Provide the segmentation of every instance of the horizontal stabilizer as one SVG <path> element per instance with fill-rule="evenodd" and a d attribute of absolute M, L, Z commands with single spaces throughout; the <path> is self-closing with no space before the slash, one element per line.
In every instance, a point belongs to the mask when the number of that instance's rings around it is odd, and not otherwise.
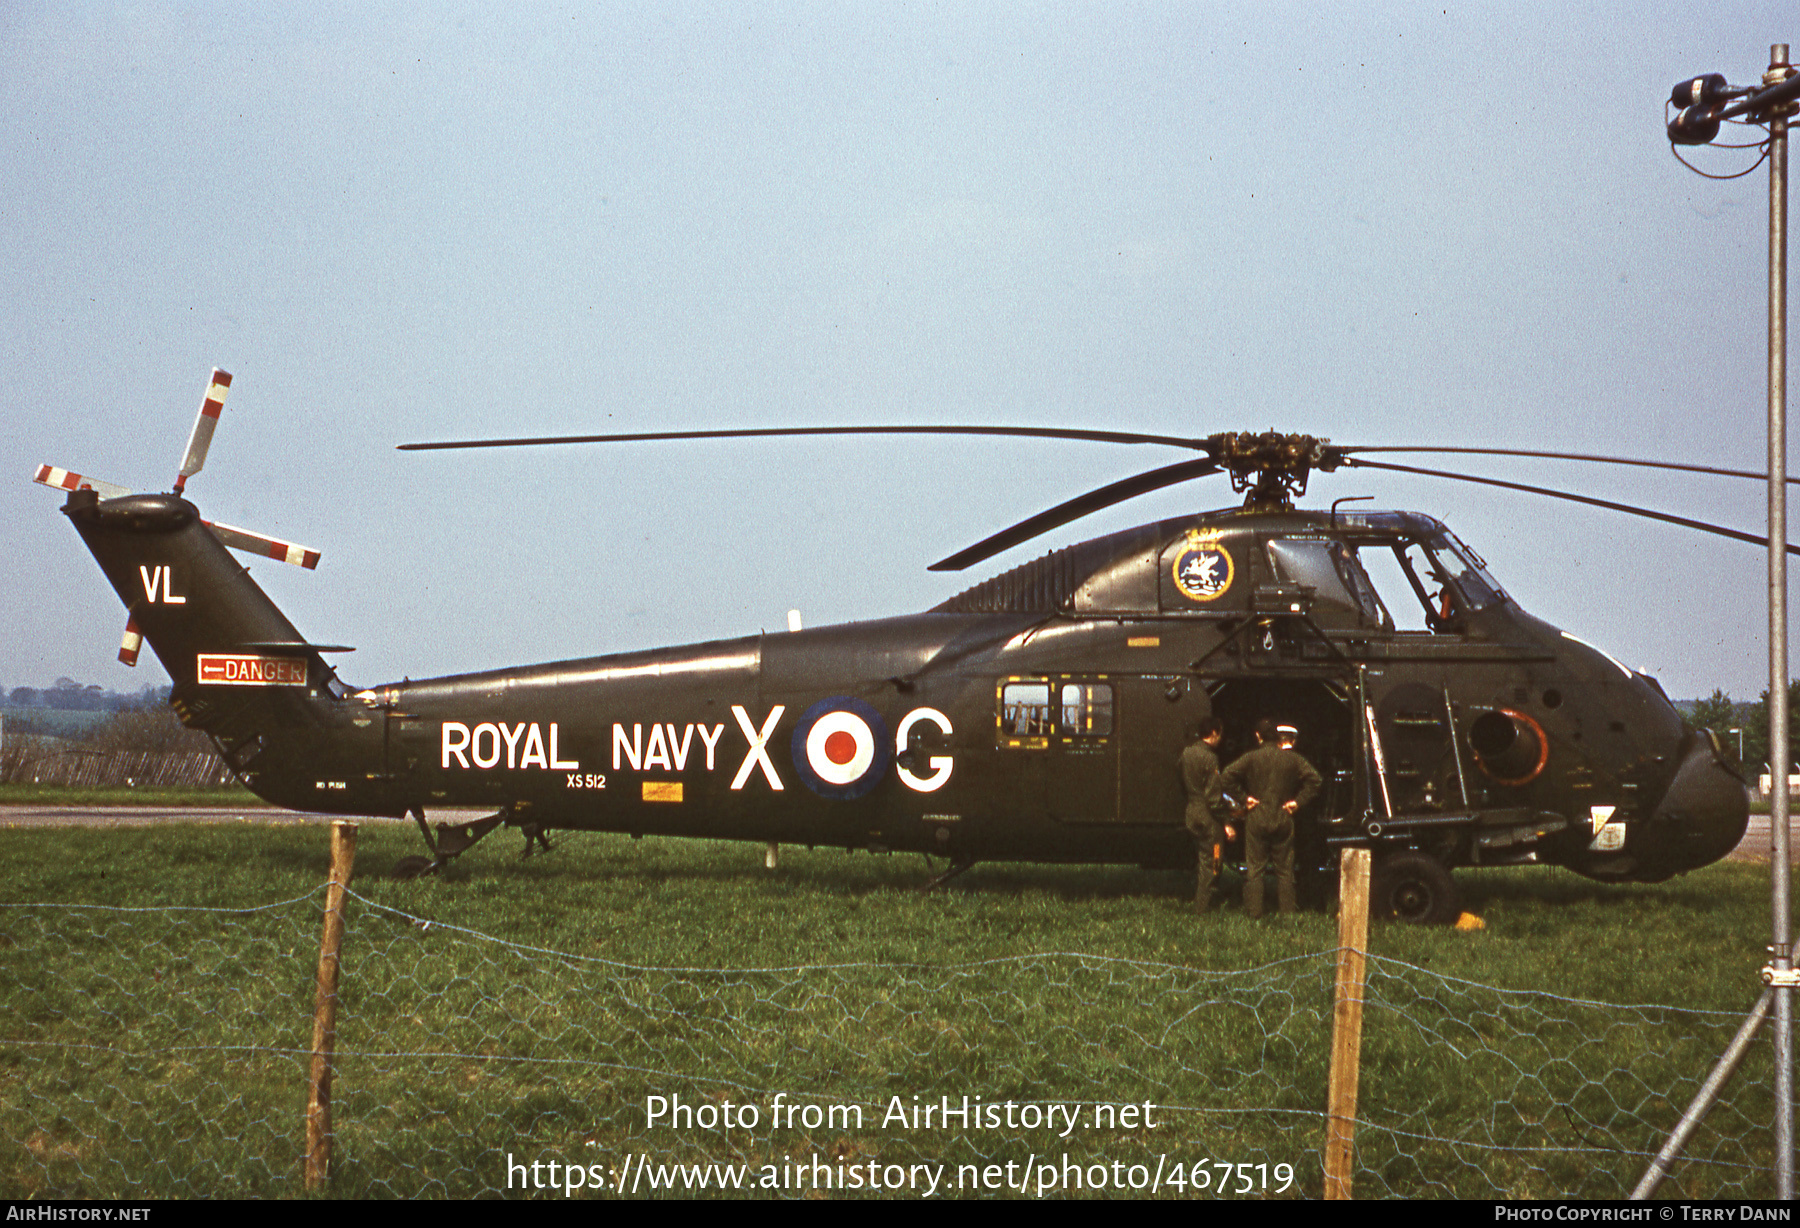
<path fill-rule="evenodd" d="M 353 647 L 338 645 L 318 644 L 297 640 L 293 641 L 268 641 L 246 642 L 239 646 L 247 649 L 309 651 L 324 653 L 344 653 L 356 651 Z"/>

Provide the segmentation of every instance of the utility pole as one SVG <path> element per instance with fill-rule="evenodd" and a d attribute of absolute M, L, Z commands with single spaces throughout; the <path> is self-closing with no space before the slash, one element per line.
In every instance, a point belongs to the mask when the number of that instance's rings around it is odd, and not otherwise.
<path fill-rule="evenodd" d="M 1785 422 L 1787 150 L 1788 125 L 1800 93 L 1800 78 L 1789 65 L 1789 45 L 1771 46 L 1769 66 L 1757 87 L 1731 87 L 1720 73 L 1695 77 L 1674 87 L 1669 101 L 1681 110 L 1667 126 L 1672 145 L 1701 145 L 1713 142 L 1723 121 L 1740 118 L 1767 128 L 1766 156 L 1769 166 L 1767 389 L 1769 694 L 1771 801 L 1771 941 L 1762 979 L 1773 991 L 1775 1082 L 1774 1150 L 1777 1198 L 1794 1198 L 1792 1002 L 1795 978 L 1790 915 L 1788 684 L 1786 589 L 1786 433 Z"/>

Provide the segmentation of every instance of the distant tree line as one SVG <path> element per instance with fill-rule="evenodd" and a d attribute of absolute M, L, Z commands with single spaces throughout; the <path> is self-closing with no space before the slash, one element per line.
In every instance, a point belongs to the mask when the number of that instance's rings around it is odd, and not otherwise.
<path fill-rule="evenodd" d="M 17 687 L 4 692 L 6 706 L 13 709 L 28 709 L 37 708 L 55 711 L 87 711 L 120 712 L 153 709 L 167 702 L 171 688 L 147 685 L 136 692 L 122 693 L 104 689 L 97 685 L 84 685 L 66 677 L 61 677 L 49 688 Z"/>
<path fill-rule="evenodd" d="M 1739 734 L 1728 732 L 1733 729 L 1741 730 L 1742 764 L 1748 772 L 1760 773 L 1767 763 L 1769 748 L 1769 692 L 1765 689 L 1755 702 L 1734 702 L 1722 690 L 1716 689 L 1710 696 L 1689 706 L 1685 715 L 1691 725 L 1713 729 L 1719 736 L 1721 743 L 1734 758 L 1739 752 Z M 1789 765 L 1800 765 L 1800 679 L 1794 679 L 1788 685 L 1789 731 Z"/>
<path fill-rule="evenodd" d="M 130 707 L 96 714 L 77 725 L 51 723 L 48 710 L 40 709 L 41 716 L 20 715 L 15 708 L 8 716 L 0 742 L 0 779 L 29 779 L 32 763 L 92 752 L 103 754 L 174 755 L 211 754 L 215 748 L 205 733 L 182 726 L 173 708 L 164 702 L 148 707 Z"/>

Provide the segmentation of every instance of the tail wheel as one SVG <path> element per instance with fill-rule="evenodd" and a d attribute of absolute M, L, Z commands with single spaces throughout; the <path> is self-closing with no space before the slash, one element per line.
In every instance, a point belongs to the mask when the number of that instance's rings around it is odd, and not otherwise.
<path fill-rule="evenodd" d="M 1414 924 L 1452 925 L 1460 916 L 1460 901 L 1451 872 L 1440 862 L 1425 854 L 1408 852 L 1383 859 L 1374 876 L 1372 911 L 1375 915 Z"/>

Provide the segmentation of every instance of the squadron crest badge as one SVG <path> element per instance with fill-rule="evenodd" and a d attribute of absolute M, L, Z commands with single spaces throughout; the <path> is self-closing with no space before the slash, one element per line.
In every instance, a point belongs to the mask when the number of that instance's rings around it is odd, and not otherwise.
<path fill-rule="evenodd" d="M 1209 602 L 1221 596 L 1230 588 L 1234 575 L 1234 563 L 1229 553 L 1220 543 L 1218 534 L 1189 529 L 1184 545 L 1175 554 L 1172 567 L 1172 579 L 1177 589 L 1188 599 L 1198 602 Z"/>

